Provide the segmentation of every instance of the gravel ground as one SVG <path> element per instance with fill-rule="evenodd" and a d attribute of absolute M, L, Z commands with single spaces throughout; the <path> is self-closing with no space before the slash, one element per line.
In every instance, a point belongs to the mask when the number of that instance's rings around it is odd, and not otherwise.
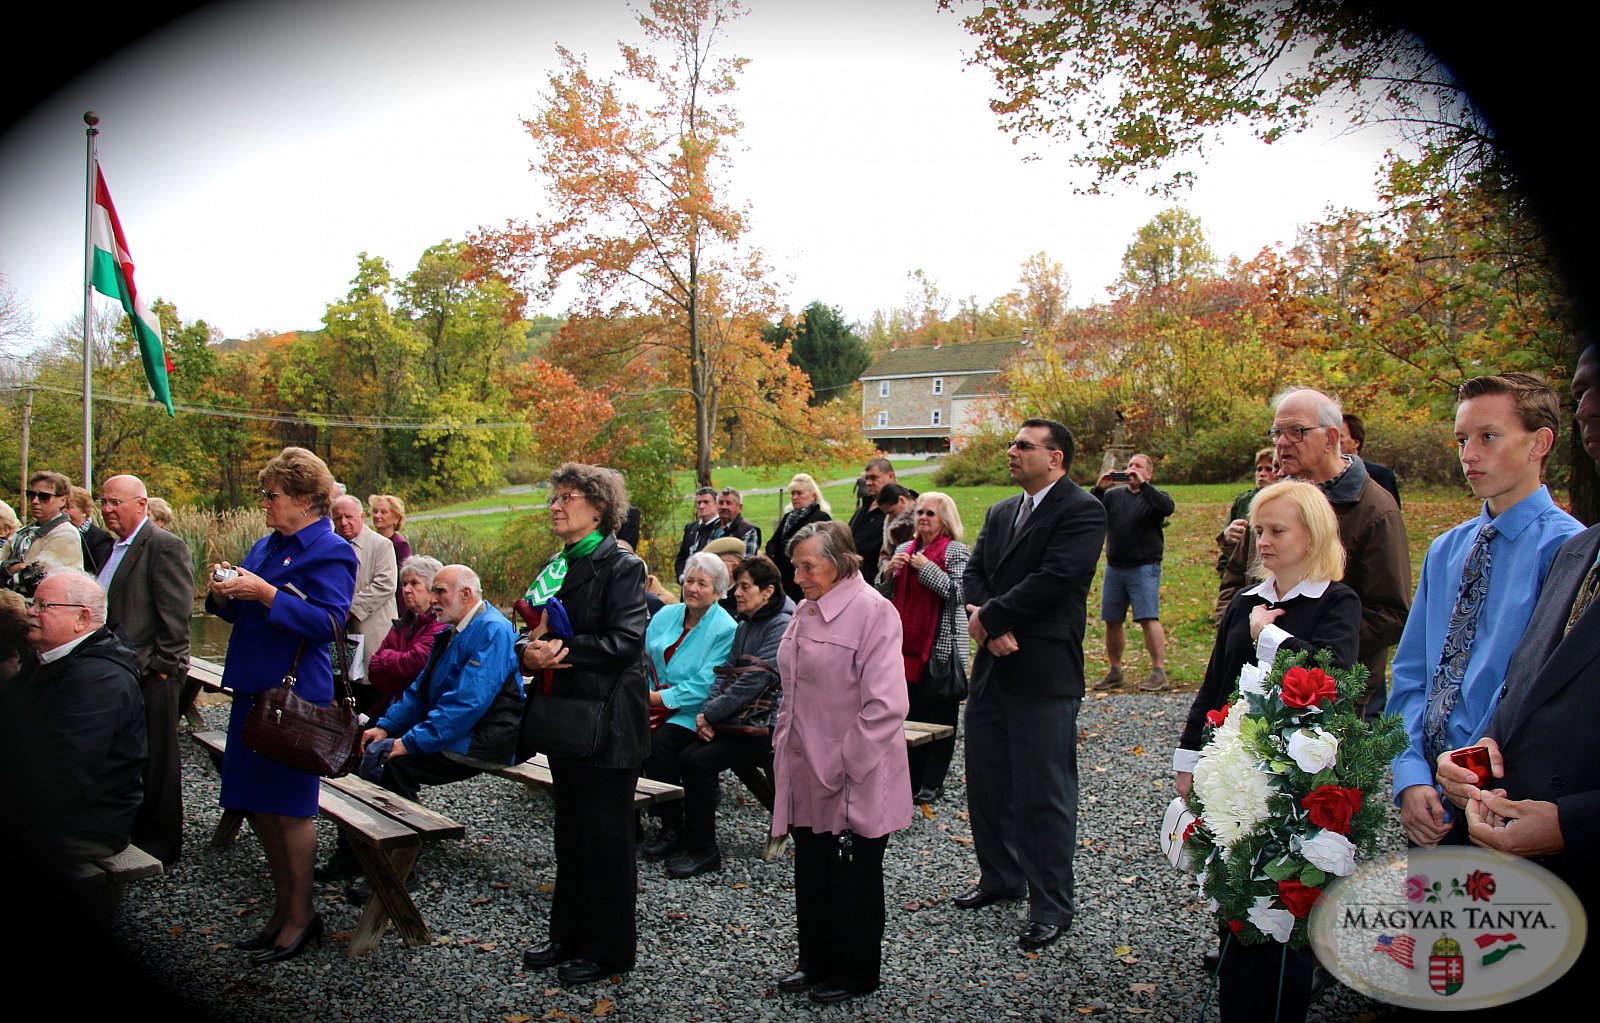
<path fill-rule="evenodd" d="M 554 876 L 549 798 L 493 776 L 424 791 L 425 802 L 468 826 L 463 841 L 435 843 L 419 860 L 417 902 L 436 939 L 432 947 L 407 949 L 391 929 L 374 955 L 355 961 L 342 954 L 360 911 L 346 903 L 339 885 L 319 886 L 316 901 L 334 940 L 291 962 L 252 970 L 230 941 L 257 929 L 270 910 L 271 893 L 263 853 L 249 831 L 230 849 L 210 849 L 207 842 L 218 817 L 218 777 L 198 749 L 183 741 L 187 823 L 185 857 L 167 876 L 130 886 L 114 932 L 139 971 L 206 1016 L 239 1021 L 360 1020 L 511 1021 L 533 1020 L 756 1021 L 813 1013 L 823 1019 L 1065 1019 L 1088 1015 L 1155 1021 L 1217 1019 L 1216 1003 L 1197 961 L 1210 932 L 1192 886 L 1160 856 L 1155 833 L 1171 792 L 1170 752 L 1191 698 L 1189 694 L 1090 696 L 1080 717 L 1080 805 L 1076 922 L 1056 946 L 1026 954 L 1014 942 L 1026 919 L 1018 903 L 964 912 L 949 902 L 976 879 L 959 750 L 942 803 L 891 838 L 885 862 L 888 912 L 883 983 L 878 992 L 832 1008 L 775 992 L 775 980 L 792 968 L 794 952 L 792 855 L 767 864 L 758 859 L 768 815 L 728 774 L 719 822 L 724 868 L 688 881 L 665 878 L 658 863 L 641 862 L 638 966 L 617 983 L 562 990 L 552 972 L 522 973 L 521 953 L 544 938 Z M 1313 1000 L 1310 1021 L 1352 1021 L 1382 1008 L 1335 983 Z M 335 828 L 319 820 L 319 859 L 332 852 Z M 210 727 L 223 727 L 226 706 L 204 708 Z"/>

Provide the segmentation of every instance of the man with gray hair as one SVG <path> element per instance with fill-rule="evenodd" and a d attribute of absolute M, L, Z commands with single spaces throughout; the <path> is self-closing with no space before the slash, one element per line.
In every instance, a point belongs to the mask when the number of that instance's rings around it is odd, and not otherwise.
<path fill-rule="evenodd" d="M 741 540 L 744 545 L 744 557 L 752 557 L 761 553 L 762 537 L 760 528 L 742 517 L 742 496 L 739 491 L 731 487 L 724 487 L 717 495 L 718 522 L 713 539 L 729 537 Z"/>
<path fill-rule="evenodd" d="M 156 526 L 147 515 L 148 498 L 144 482 L 129 474 L 109 477 L 100 487 L 99 506 L 114 543 L 99 572 L 98 582 L 106 591 L 108 624 L 119 629 L 135 651 L 137 671 L 146 714 L 148 753 L 144 778 L 144 799 L 132 833 L 133 842 L 168 865 L 181 854 L 183 825 L 181 767 L 176 731 L 180 703 L 190 664 L 189 623 L 194 603 L 194 582 L 190 549 L 181 538 Z"/>
<path fill-rule="evenodd" d="M 513 650 L 516 632 L 507 618 L 482 598 L 480 579 L 465 565 L 448 565 L 438 571 L 430 588 L 438 616 L 448 627 L 437 636 L 425 666 L 404 693 L 362 737 L 363 774 L 407 799 L 417 799 L 421 786 L 451 783 L 513 764 L 524 694 Z M 342 842 L 332 861 L 318 870 L 318 880 L 330 880 L 354 873 L 354 853 Z"/>
<path fill-rule="evenodd" d="M 81 862 L 113 855 L 127 846 L 142 796 L 142 774 L 146 753 L 146 725 L 133 652 L 106 623 L 106 597 L 93 577 L 78 569 L 56 568 L 40 582 L 29 607 L 27 640 L 41 662 L 33 673 L 11 680 L 0 692 L 0 754 L 11 761 L 5 769 L 7 819 L 25 823 L 14 834 L 38 843 L 33 852 L 56 862 Z"/>
<path fill-rule="evenodd" d="M 335 531 L 352 545 L 358 556 L 356 586 L 348 617 L 349 631 L 363 637 L 362 660 L 357 674 L 364 679 L 371 657 L 388 633 L 397 614 L 396 595 L 398 581 L 394 547 L 388 538 L 366 527 L 364 507 L 358 498 L 345 494 L 333 500 L 331 510 Z M 359 705 L 366 707 L 376 702 L 370 686 L 363 686 L 357 696 Z"/>
<path fill-rule="evenodd" d="M 1338 401 L 1314 389 L 1295 389 L 1282 394 L 1275 402 L 1276 414 L 1269 434 L 1284 476 L 1317 484 L 1334 509 L 1347 559 L 1344 581 L 1362 600 L 1359 657 L 1370 673 L 1364 711 L 1369 718 L 1381 712 L 1386 701 L 1385 670 L 1388 655 L 1404 629 L 1413 591 L 1407 533 L 1398 507 L 1390 493 L 1372 481 L 1360 459 L 1340 453 L 1342 414 Z M 1256 551 L 1254 535 L 1247 530 L 1225 566 L 1218 606 L 1224 607 L 1243 585 Z"/>

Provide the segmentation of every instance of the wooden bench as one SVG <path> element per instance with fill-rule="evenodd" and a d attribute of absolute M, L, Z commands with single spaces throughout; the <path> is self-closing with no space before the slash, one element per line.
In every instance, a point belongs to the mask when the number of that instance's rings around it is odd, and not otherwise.
<path fill-rule="evenodd" d="M 775 780 L 773 774 L 773 759 L 770 751 L 760 763 L 743 765 L 733 769 L 735 775 L 770 813 L 773 809 L 775 797 Z M 955 730 L 953 725 L 908 721 L 904 723 L 903 730 L 908 748 L 925 745 L 937 740 L 953 736 Z M 781 837 L 769 837 L 763 849 L 762 858 L 769 861 L 775 858 L 782 849 L 785 839 Z"/>
<path fill-rule="evenodd" d="M 319 815 L 335 822 L 356 855 L 373 890 L 355 930 L 347 954 L 355 958 L 375 950 L 387 924 L 392 920 L 407 946 L 431 945 L 433 939 L 404 883 L 425 843 L 443 839 L 459 839 L 465 835 L 465 826 L 354 775 L 336 779 L 322 779 L 319 797 Z M 225 810 L 210 844 L 224 847 L 236 839 L 246 815 L 239 811 Z M 208 753 L 219 770 L 226 743 L 226 732 L 193 732 L 191 738 Z"/>
<path fill-rule="evenodd" d="M 541 753 L 526 761 L 488 773 L 520 782 L 531 789 L 550 788 L 553 782 L 547 758 Z M 684 792 L 680 786 L 641 777 L 636 781 L 634 801 L 636 809 L 643 810 L 656 803 L 682 799 Z"/>

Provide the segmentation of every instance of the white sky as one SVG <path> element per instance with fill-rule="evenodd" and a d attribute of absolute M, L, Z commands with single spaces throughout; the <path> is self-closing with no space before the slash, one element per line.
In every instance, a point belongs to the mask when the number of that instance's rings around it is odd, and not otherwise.
<path fill-rule="evenodd" d="M 207 9 L 79 78 L 0 140 L 0 264 L 42 337 L 82 310 L 84 110 L 100 113 L 99 155 L 134 255 L 141 294 L 173 300 L 186 320 L 203 318 L 226 333 L 317 328 L 327 303 L 344 295 L 361 250 L 385 257 L 402 276 L 432 243 L 540 212 L 540 182 L 527 168 L 534 150 L 518 119 L 535 109 L 559 43 L 611 67 L 618 39 L 641 40 L 622 0 L 456 0 L 452 3 L 276 0 Z M 794 310 L 819 298 L 864 324 L 875 309 L 904 303 L 910 271 L 921 267 L 953 298 L 975 294 L 985 301 L 1014 288 L 1021 261 L 1041 248 L 1068 268 L 1074 306 L 1102 298 L 1137 227 L 1171 203 L 1129 188 L 1110 196 L 1075 195 L 1064 145 L 1017 146 L 1000 133 L 986 104 L 992 92 L 987 72 L 963 63 L 972 46 L 956 18 L 925 0 L 750 0 L 751 14 L 734 25 L 728 52 L 751 58 L 734 101 L 746 126 L 734 171 L 735 192 L 753 207 L 751 240 L 766 250 Z M 1241 133 L 1200 166 L 1197 187 L 1177 201 L 1202 218 L 1217 254 L 1250 257 L 1336 206 L 1371 207 L 1376 168 L 1389 138 L 1377 133 L 1313 132 L 1267 147 Z"/>

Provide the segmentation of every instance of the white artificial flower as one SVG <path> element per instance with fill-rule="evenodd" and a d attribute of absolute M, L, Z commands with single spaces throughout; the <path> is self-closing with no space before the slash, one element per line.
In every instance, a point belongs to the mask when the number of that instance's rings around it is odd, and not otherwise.
<path fill-rule="evenodd" d="M 1272 790 L 1267 776 L 1257 769 L 1254 759 L 1244 751 L 1236 729 L 1231 736 L 1224 736 L 1225 726 L 1202 752 L 1194 772 L 1194 786 L 1204 807 L 1204 822 L 1219 847 L 1226 851 L 1268 816 L 1267 802 Z M 1229 723 L 1236 716 L 1230 712 Z"/>
<path fill-rule="evenodd" d="M 1354 872 L 1356 859 L 1356 847 L 1344 836 L 1330 830 L 1320 829 L 1312 839 L 1301 843 L 1300 852 L 1308 862 L 1323 872 L 1335 876 L 1346 876 Z"/>
<path fill-rule="evenodd" d="M 1339 739 L 1322 728 L 1298 729 L 1289 738 L 1287 752 L 1301 770 L 1313 774 L 1332 766 L 1336 761 Z"/>
<path fill-rule="evenodd" d="M 1247 912 L 1247 920 L 1263 933 L 1282 943 L 1288 943 L 1294 926 L 1294 917 L 1288 910 L 1271 908 L 1271 899 L 1266 897 L 1257 897 L 1253 905 Z"/>
<path fill-rule="evenodd" d="M 1239 688 L 1242 694 L 1266 696 L 1266 689 L 1264 683 L 1267 672 L 1257 664 L 1245 664 L 1241 670 L 1239 681 Z"/>

